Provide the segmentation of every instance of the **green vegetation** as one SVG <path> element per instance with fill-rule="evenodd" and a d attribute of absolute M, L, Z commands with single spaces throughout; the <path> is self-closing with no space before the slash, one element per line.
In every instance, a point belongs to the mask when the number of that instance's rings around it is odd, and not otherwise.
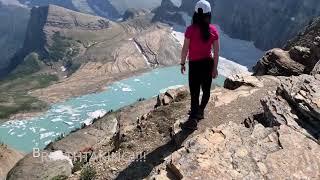
<path fill-rule="evenodd" d="M 67 180 L 68 178 L 69 177 L 64 175 L 60 175 L 55 177 L 54 177 L 50 180 Z"/>
<path fill-rule="evenodd" d="M 82 169 L 80 179 L 83 180 L 91 180 L 95 179 L 96 173 L 95 169 L 94 168 L 90 166 L 87 166 Z"/>
<path fill-rule="evenodd" d="M 80 171 L 84 166 L 86 162 L 83 160 L 79 160 L 81 159 L 78 160 L 74 162 L 73 161 L 73 166 L 72 173 L 74 173 Z"/>
<path fill-rule="evenodd" d="M 62 140 L 65 136 L 65 134 L 63 133 L 59 135 L 54 141 L 55 142 Z"/>
<path fill-rule="evenodd" d="M 53 43 L 49 48 L 49 55 L 48 59 L 55 62 L 60 61 L 62 61 L 66 63 L 71 62 L 72 58 L 79 54 L 79 48 L 76 44 L 77 42 L 69 38 L 64 37 L 59 33 L 61 32 L 55 32 L 52 37 Z"/>
<path fill-rule="evenodd" d="M 23 112 L 37 111 L 45 109 L 47 107 L 46 103 L 40 101 L 36 98 L 29 95 L 28 92 L 32 90 L 48 87 L 53 81 L 58 81 L 58 77 L 54 75 L 46 74 L 36 74 L 40 71 L 42 64 L 37 53 L 30 53 L 24 60 L 6 79 L 0 80 L 0 119 L 4 119 L 9 117 L 12 114 Z"/>

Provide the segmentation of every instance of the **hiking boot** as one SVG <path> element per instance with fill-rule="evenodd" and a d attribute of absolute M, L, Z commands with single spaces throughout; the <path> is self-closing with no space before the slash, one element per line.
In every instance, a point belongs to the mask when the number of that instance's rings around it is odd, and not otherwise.
<path fill-rule="evenodd" d="M 204 110 L 199 110 L 198 114 L 197 112 L 197 117 L 198 121 L 205 119 L 204 118 Z"/>
<path fill-rule="evenodd" d="M 196 130 L 197 130 L 197 119 L 194 118 L 190 116 L 188 120 L 189 121 L 184 122 L 186 123 L 181 124 L 181 126 L 183 129 Z"/>
<path fill-rule="evenodd" d="M 204 110 L 200 109 L 199 111 L 198 109 L 198 112 L 193 114 L 191 110 L 189 110 L 188 115 L 193 118 L 199 120 L 197 121 L 205 119 L 204 118 Z"/>

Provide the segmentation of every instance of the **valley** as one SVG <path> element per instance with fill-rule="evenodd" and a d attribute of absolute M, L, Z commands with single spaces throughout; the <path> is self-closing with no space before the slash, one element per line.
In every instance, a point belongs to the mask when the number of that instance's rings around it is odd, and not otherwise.
<path fill-rule="evenodd" d="M 230 0 L 210 0 L 213 7 L 213 19 L 220 33 L 221 50 L 218 69 L 220 75 L 212 83 L 211 95 L 204 119 L 198 121 L 197 129 L 192 130 L 181 127 L 188 119 L 189 103 L 188 76 L 180 74 L 180 56 L 184 35 L 185 27 L 189 25 L 196 0 L 138 0 L 133 3 L 129 0 L 18 0 L 12 1 L 0 0 L 0 19 L 15 11 L 23 13 L 17 15 L 17 22 L 5 22 L 15 28 L 19 26 L 19 32 L 0 25 L 0 45 L 11 50 L 7 53 L 0 51 L 0 55 L 5 54 L 0 62 L 0 179 L 14 180 L 21 179 L 40 180 L 145 179 L 165 180 L 186 179 L 319 179 L 320 159 L 320 52 L 320 21 L 318 9 L 319 3 L 313 0 L 303 2 L 294 0 L 259 1 L 245 0 L 241 3 Z M 13 46 L 6 47 L 6 42 Z"/>

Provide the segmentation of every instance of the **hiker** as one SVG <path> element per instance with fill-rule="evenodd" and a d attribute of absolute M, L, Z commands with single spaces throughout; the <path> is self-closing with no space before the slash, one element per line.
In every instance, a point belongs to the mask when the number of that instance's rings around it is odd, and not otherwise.
<path fill-rule="evenodd" d="M 188 55 L 189 63 L 189 85 L 191 97 L 191 109 L 189 113 L 189 120 L 183 125 L 189 128 L 195 128 L 196 130 L 198 121 L 204 118 L 204 111 L 208 103 L 210 98 L 210 94 L 212 79 L 217 78 L 218 74 L 217 65 L 218 67 L 219 51 L 219 35 L 217 30 L 215 26 L 211 24 L 211 6 L 209 2 L 205 0 L 201 0 L 197 2 L 195 7 L 195 11 L 193 16 L 192 23 L 187 29 L 185 33 L 185 37 L 181 55 L 181 73 L 184 74 L 186 70 L 186 66 L 185 64 Z M 199 102 L 200 90 L 201 88 L 203 93 L 201 102 Z M 212 56 L 212 48 L 214 53 Z"/>

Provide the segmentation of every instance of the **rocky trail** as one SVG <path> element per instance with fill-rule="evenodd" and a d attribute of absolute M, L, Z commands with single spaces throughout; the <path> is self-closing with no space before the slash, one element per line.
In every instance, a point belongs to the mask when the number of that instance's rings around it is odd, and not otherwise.
<path fill-rule="evenodd" d="M 92 168 L 96 173 L 96 179 L 189 179 L 215 177 L 222 177 L 226 179 L 241 179 L 245 178 L 262 179 L 280 179 L 288 177 L 318 179 L 320 157 L 317 153 L 320 149 L 317 132 L 312 131 L 300 121 L 308 124 L 313 123 L 313 130 L 319 130 L 319 105 L 317 104 L 319 88 L 318 77 L 306 75 L 295 77 L 277 77 L 267 76 L 257 77 L 245 75 L 238 75 L 229 78 L 225 84 L 225 88 L 215 88 L 212 92 L 212 97 L 206 113 L 206 118 L 200 122 L 196 131 L 181 130 L 180 126 L 187 118 L 187 113 L 189 109 L 189 98 L 187 89 L 168 90 L 165 94 L 160 94 L 158 98 L 139 102 L 115 112 L 111 112 L 103 118 L 95 121 L 93 125 L 81 129 L 56 142 L 51 144 L 43 151 L 52 156 L 58 153 L 68 154 L 70 158 L 49 158 L 43 162 L 29 154 L 15 166 L 9 173 L 8 179 L 21 179 L 26 176 L 32 179 L 50 179 L 63 174 L 70 179 L 78 179 L 83 176 L 83 172 L 86 167 Z M 291 106 L 292 102 L 288 103 L 290 97 L 299 97 L 294 95 L 287 97 L 280 93 L 280 88 L 287 87 L 297 90 L 301 89 L 301 84 L 294 83 L 302 79 L 310 81 L 310 94 L 306 93 L 304 104 L 314 108 L 309 111 L 304 111 L 304 115 L 299 114 L 301 103 L 294 104 L 300 106 Z M 48 171 L 54 167 L 59 167 L 60 171 Z M 287 106 L 277 106 L 277 104 L 286 102 Z M 293 118 L 298 114 L 300 118 Z M 304 100 L 300 96 L 299 100 Z"/>

